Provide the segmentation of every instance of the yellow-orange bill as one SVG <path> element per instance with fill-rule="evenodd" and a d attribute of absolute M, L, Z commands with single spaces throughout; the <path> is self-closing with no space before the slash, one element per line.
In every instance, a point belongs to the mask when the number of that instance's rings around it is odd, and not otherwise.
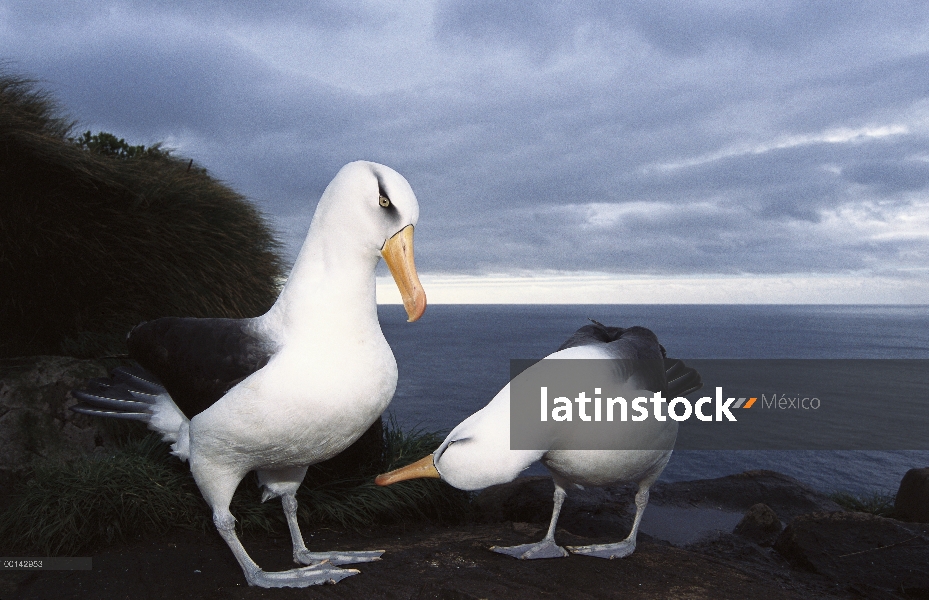
<path fill-rule="evenodd" d="M 408 317 L 409 323 L 415 321 L 421 317 L 426 308 L 426 296 L 418 277 L 415 266 L 413 247 L 413 225 L 409 225 L 387 240 L 382 248 L 381 253 L 399 289 Z"/>
<path fill-rule="evenodd" d="M 440 478 L 440 475 L 435 466 L 432 453 L 416 462 L 404 467 L 379 476 L 375 479 L 375 483 L 380 486 L 385 486 L 402 481 L 410 479 L 423 478 Z"/>

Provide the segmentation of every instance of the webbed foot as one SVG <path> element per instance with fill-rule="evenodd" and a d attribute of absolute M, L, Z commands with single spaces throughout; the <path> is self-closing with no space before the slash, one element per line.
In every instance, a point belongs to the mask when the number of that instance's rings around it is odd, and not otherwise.
<path fill-rule="evenodd" d="M 352 551 L 340 552 L 336 551 L 322 552 L 313 552 L 306 550 L 294 551 L 294 562 L 306 565 L 316 565 L 327 561 L 333 566 L 366 562 L 370 562 L 380 560 L 384 550 L 359 551 Z"/>
<path fill-rule="evenodd" d="M 266 572 L 260 569 L 251 573 L 247 572 L 245 574 L 248 584 L 252 586 L 267 588 L 296 587 L 300 588 L 323 584 L 333 584 L 345 578 L 360 573 L 354 569 L 342 569 L 327 563 L 322 563 L 316 565 L 278 572 Z"/>
<path fill-rule="evenodd" d="M 635 549 L 635 541 L 625 540 L 617 543 L 582 546 L 568 546 L 567 548 L 571 553 L 575 554 L 598 557 L 607 559 L 622 558 L 632 554 Z"/>
<path fill-rule="evenodd" d="M 539 542 L 508 547 L 500 547 L 494 546 L 489 549 L 495 552 L 508 555 L 520 559 L 534 559 L 567 557 L 569 554 L 565 549 L 559 546 L 552 540 L 543 539 Z"/>

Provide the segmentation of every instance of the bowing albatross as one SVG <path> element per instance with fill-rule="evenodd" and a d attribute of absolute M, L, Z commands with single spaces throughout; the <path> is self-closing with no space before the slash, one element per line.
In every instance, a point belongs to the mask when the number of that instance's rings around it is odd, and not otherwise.
<path fill-rule="evenodd" d="M 91 381 L 89 389 L 74 394 L 84 402 L 73 409 L 81 413 L 142 420 L 173 444 L 173 454 L 188 461 L 196 483 L 212 509 L 214 525 L 239 562 L 249 584 L 264 587 L 301 587 L 340 580 L 359 571 L 336 566 L 379 559 L 383 551 L 355 552 L 308 552 L 297 522 L 296 492 L 309 466 L 338 454 L 359 438 L 386 409 L 395 391 L 398 376 L 395 358 L 380 328 L 375 303 L 375 267 L 382 255 L 399 287 L 410 322 L 419 319 L 427 304 L 413 261 L 413 230 L 419 215 L 418 203 L 407 179 L 384 165 L 359 161 L 344 166 L 325 190 L 319 202 L 306 239 L 277 301 L 265 315 L 250 320 L 165 318 L 139 324 L 128 336 L 129 354 L 142 368 L 116 369 L 112 379 Z M 292 538 L 294 561 L 308 566 L 281 572 L 265 572 L 251 559 L 237 537 L 229 507 L 234 492 L 246 473 L 255 470 L 264 489 L 263 500 L 280 496 Z"/>
<path fill-rule="evenodd" d="M 555 543 L 554 536 L 558 517 L 569 486 L 601 486 L 621 482 L 638 483 L 634 521 L 628 538 L 616 543 L 568 547 L 572 553 L 605 558 L 621 558 L 634 552 L 638 528 L 649 497 L 649 489 L 659 476 L 670 458 L 677 435 L 677 421 L 616 422 L 617 437 L 627 436 L 643 442 L 641 450 L 511 450 L 510 445 L 510 384 L 506 385 L 485 407 L 456 426 L 435 452 L 413 464 L 377 477 L 376 484 L 387 485 L 408 479 L 428 477 L 440 478 L 459 489 L 474 490 L 511 481 L 538 459 L 552 474 L 555 486 L 553 512 L 548 531 L 540 542 L 508 547 L 492 547 L 493 551 L 523 559 L 567 557 L 568 552 Z M 682 396 L 702 388 L 700 375 L 677 359 L 668 359 L 653 332 L 642 327 L 620 328 L 595 323 L 578 329 L 549 359 L 619 359 L 630 368 L 611 369 L 616 387 L 629 386 L 652 393 L 660 391 L 666 399 Z M 659 360 L 663 360 L 663 368 L 650 368 Z"/>

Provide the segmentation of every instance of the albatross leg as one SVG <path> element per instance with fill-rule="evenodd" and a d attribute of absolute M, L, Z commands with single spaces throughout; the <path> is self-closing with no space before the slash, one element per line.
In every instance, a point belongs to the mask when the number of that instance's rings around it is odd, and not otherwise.
<path fill-rule="evenodd" d="M 619 542 L 608 544 L 600 544 L 584 546 L 568 546 L 567 549 L 572 553 L 609 559 L 622 558 L 632 554 L 635 549 L 638 528 L 649 498 L 649 489 L 660 473 L 659 469 L 659 473 L 640 483 L 635 498 L 636 512 L 631 530 L 627 538 Z"/>
<path fill-rule="evenodd" d="M 282 495 L 282 502 L 293 542 L 294 550 L 294 561 L 300 564 L 309 565 L 315 565 L 327 562 L 332 565 L 350 564 L 380 560 L 384 550 L 360 551 L 347 551 L 311 552 L 306 547 L 297 520 L 297 500 L 293 494 Z"/>
<path fill-rule="evenodd" d="M 302 587 L 337 582 L 347 577 L 360 572 L 352 569 L 341 569 L 328 563 L 321 564 L 279 572 L 265 572 L 251 559 L 235 533 L 235 519 L 228 509 L 233 495 L 244 474 L 203 458 L 196 454 L 192 454 L 191 471 L 204 498 L 213 510 L 213 520 L 218 532 L 230 548 L 243 571 L 249 585 L 268 588 L 291 587 Z"/>
<path fill-rule="evenodd" d="M 224 514 L 220 512 L 214 512 L 214 522 L 221 537 L 225 540 L 241 567 L 249 585 L 267 588 L 294 587 L 306 587 L 323 584 L 333 584 L 345 578 L 360 572 L 353 569 L 344 569 L 325 563 L 279 572 L 264 572 L 249 556 L 236 535 L 234 525 L 235 520 L 227 510 Z"/>
<path fill-rule="evenodd" d="M 555 543 L 554 536 L 557 522 L 566 494 L 564 487 L 555 479 L 554 505 L 552 517 L 548 531 L 544 538 L 539 542 L 507 547 L 490 547 L 492 551 L 522 559 L 559 558 L 568 556 L 568 552 Z"/>
<path fill-rule="evenodd" d="M 295 495 L 306 474 L 307 467 L 295 467 L 297 468 L 258 471 L 259 484 L 265 487 L 261 501 L 277 496 L 281 497 L 282 505 L 292 539 L 294 563 L 306 565 L 315 565 L 327 563 L 334 566 L 379 560 L 384 550 L 362 551 L 348 551 L 312 552 L 307 549 L 297 518 L 298 503 Z"/>

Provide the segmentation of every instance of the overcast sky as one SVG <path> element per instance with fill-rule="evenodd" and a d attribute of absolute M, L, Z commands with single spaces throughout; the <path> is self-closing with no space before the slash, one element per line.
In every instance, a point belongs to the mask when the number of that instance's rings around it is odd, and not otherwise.
<path fill-rule="evenodd" d="M 926 2 L 819 1 L 484 2 L 240 2 L 0 0 L 0 57 L 11 71 L 40 80 L 83 129 L 111 131 L 134 144 L 164 142 L 253 200 L 277 227 L 290 259 L 296 254 L 322 189 L 344 163 L 361 158 L 388 164 L 409 179 L 421 203 L 415 258 L 431 301 L 708 302 L 929 302 L 929 7 Z M 389 300 L 389 284 L 378 289 Z"/>

